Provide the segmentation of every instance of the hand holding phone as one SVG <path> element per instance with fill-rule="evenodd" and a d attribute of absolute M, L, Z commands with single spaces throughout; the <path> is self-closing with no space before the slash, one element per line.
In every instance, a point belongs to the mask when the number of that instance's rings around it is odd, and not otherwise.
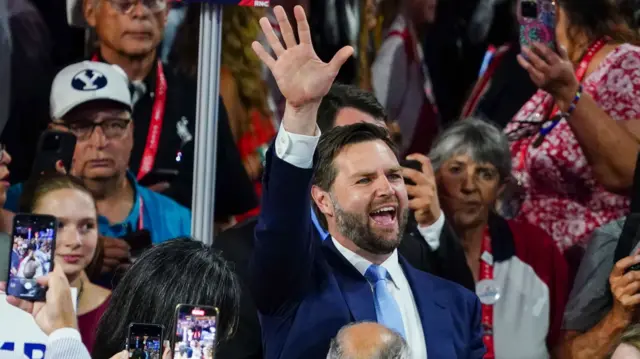
<path fill-rule="evenodd" d="M 38 176 L 47 173 L 52 173 L 59 172 L 70 173 L 71 166 L 76 144 L 76 138 L 74 134 L 70 132 L 48 130 L 43 132 L 39 139 L 36 155 L 32 169 L 31 176 Z"/>
<path fill-rule="evenodd" d="M 216 342 L 216 335 L 217 319 L 219 312 L 217 308 L 210 306 L 202 306 L 186 304 L 179 304 L 176 309 L 176 326 L 173 331 L 172 335 L 171 346 L 173 350 L 173 358 L 189 358 L 196 357 L 215 358 L 214 354 Z"/>
<path fill-rule="evenodd" d="M 128 243 L 122 239 L 105 236 L 101 236 L 104 244 L 104 254 L 102 272 L 103 274 L 108 273 L 112 273 L 117 268 L 124 263 L 128 263 L 130 258 L 130 247 Z"/>
<path fill-rule="evenodd" d="M 152 324 L 130 323 L 126 340 L 126 349 L 128 353 L 128 358 L 137 358 L 142 359 L 155 358 L 159 359 L 164 351 L 163 346 L 164 328 L 162 325 Z"/>
<path fill-rule="evenodd" d="M 429 226 L 437 221 L 441 213 L 435 176 L 429 158 L 421 154 L 412 154 L 406 160 L 401 162 L 402 166 L 406 168 L 403 172 L 409 201 L 409 208 L 412 212 L 412 214 L 418 224 L 422 226 Z"/>
<path fill-rule="evenodd" d="M 41 277 L 37 279 L 39 285 L 48 287 L 46 294 L 46 301 L 40 302 L 33 302 L 15 297 L 9 296 L 6 298 L 8 303 L 32 315 L 36 323 L 45 334 L 49 335 L 58 329 L 69 328 L 77 329 L 77 318 L 72 299 L 70 285 L 61 267 L 57 267 L 53 271 L 46 276 Z M 0 283 L 0 291 L 4 291 L 7 283 Z"/>
<path fill-rule="evenodd" d="M 38 284 L 38 278 L 44 277 L 53 270 L 55 257 L 56 237 L 58 222 L 56 218 L 48 215 L 16 214 L 14 220 L 12 238 L 12 249 L 10 261 L 9 278 L 7 286 L 7 294 L 23 299 L 34 301 L 43 301 L 45 296 L 45 288 Z"/>

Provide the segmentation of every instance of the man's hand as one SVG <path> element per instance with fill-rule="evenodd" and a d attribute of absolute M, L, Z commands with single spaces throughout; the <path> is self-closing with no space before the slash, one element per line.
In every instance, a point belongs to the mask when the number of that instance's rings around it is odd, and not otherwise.
<path fill-rule="evenodd" d="M 130 250 L 130 246 L 123 240 L 115 238 L 103 236 L 104 242 L 104 257 L 102 269 L 102 273 L 111 273 L 120 267 L 130 265 L 131 261 Z"/>
<path fill-rule="evenodd" d="M 422 164 L 422 172 L 409 168 L 403 168 L 402 172 L 403 176 L 413 181 L 416 185 L 406 185 L 408 196 L 413 197 L 409 202 L 409 208 L 414 211 L 414 215 L 417 222 L 422 227 L 431 225 L 439 219 L 441 213 L 434 173 L 429 158 L 421 154 L 412 154 L 406 159 L 418 161 Z"/>
<path fill-rule="evenodd" d="M 34 317 L 36 323 L 45 334 L 49 335 L 56 330 L 64 328 L 70 328 L 77 329 L 77 319 L 71 296 L 70 286 L 61 266 L 54 266 L 54 271 L 43 277 L 37 279 L 38 284 L 48 287 L 45 302 L 32 302 L 24 300 L 11 296 L 7 296 L 7 302 L 12 305 L 30 314 Z M 0 285 L 0 291 L 6 291 L 6 283 L 2 282 Z"/>
<path fill-rule="evenodd" d="M 329 63 L 325 63 L 319 59 L 312 45 L 311 32 L 304 10 L 301 6 L 296 6 L 294 10 L 300 43 L 296 42 L 296 36 L 284 10 L 280 5 L 274 8 L 285 46 L 280 42 L 267 18 L 263 17 L 259 22 L 269 44 L 277 58 L 275 60 L 258 41 L 253 42 L 252 47 L 256 54 L 272 73 L 281 92 L 287 101 L 286 115 L 283 120 L 284 127 L 292 133 L 315 136 L 317 109 L 323 97 L 327 94 L 335 79 L 341 67 L 353 53 L 353 48 L 349 46 L 342 48 Z"/>
<path fill-rule="evenodd" d="M 610 275 L 609 281 L 614 300 L 612 311 L 614 318 L 622 323 L 630 323 L 636 311 L 636 307 L 640 302 L 640 271 L 632 270 L 626 273 L 624 272 L 633 265 L 640 263 L 640 255 L 625 257 L 616 263 Z"/>

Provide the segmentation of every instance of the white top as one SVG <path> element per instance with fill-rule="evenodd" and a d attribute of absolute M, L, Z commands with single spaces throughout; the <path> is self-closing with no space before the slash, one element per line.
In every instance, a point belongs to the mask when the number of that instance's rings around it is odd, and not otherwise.
<path fill-rule="evenodd" d="M 390 274 L 392 281 L 387 281 L 387 286 L 399 306 L 402 317 L 408 344 L 412 353 L 412 358 L 427 358 L 426 346 L 420 317 L 410 285 L 398 261 L 397 249 L 391 255 L 382 265 Z M 316 136 L 310 136 L 288 133 L 282 125 L 276 139 L 275 150 L 278 157 L 296 167 L 310 169 L 313 164 L 313 157 L 320 135 L 320 130 L 316 127 Z M 332 238 L 336 247 L 340 252 L 363 276 L 367 269 L 372 263 L 358 255 L 345 248 Z M 439 235 L 445 222 L 442 215 L 432 226 L 421 228 L 420 232 L 430 246 L 434 243 L 439 247 Z M 438 239 L 434 240 L 436 234 Z"/>

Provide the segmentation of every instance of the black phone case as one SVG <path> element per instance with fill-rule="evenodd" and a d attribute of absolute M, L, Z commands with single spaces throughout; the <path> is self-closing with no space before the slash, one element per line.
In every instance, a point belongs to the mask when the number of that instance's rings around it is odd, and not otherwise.
<path fill-rule="evenodd" d="M 31 176 L 38 176 L 44 173 L 51 173 L 56 172 L 56 162 L 62 160 L 65 169 L 69 174 L 76 144 L 76 136 L 69 132 L 55 131 L 49 130 L 42 133 L 39 139 L 37 149 L 36 155 L 32 169 Z"/>

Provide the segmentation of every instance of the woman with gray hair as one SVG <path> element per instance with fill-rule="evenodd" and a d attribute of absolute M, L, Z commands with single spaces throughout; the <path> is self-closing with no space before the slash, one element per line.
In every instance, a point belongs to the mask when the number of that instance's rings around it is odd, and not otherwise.
<path fill-rule="evenodd" d="M 514 358 L 531 359 L 546 358 L 559 337 L 563 312 L 569 288 L 567 264 L 549 235 L 528 223 L 504 219 L 495 213 L 494 208 L 511 174 L 511 157 L 507 138 L 498 128 L 484 121 L 473 119 L 467 119 L 456 123 L 441 134 L 434 145 L 429 156 L 434 168 L 442 210 L 460 239 L 465 252 L 468 268 L 468 276 L 472 276 L 476 284 L 476 291 L 482 304 L 482 322 L 485 333 L 483 338 L 490 357 L 509 359 Z"/>

